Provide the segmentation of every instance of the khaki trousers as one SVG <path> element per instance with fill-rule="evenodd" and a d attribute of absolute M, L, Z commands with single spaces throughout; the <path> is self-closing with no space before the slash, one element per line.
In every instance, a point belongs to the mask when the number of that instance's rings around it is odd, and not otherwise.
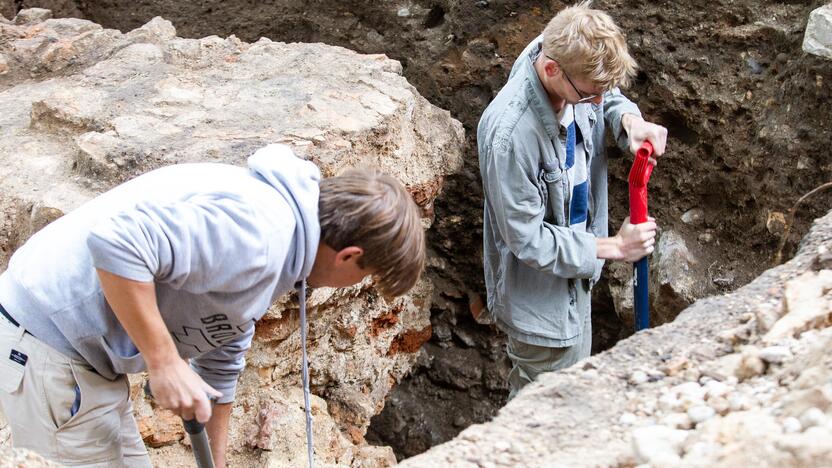
<path fill-rule="evenodd" d="M 100 376 L 87 363 L 69 358 L 50 347 L 0 316 L 0 404 L 10 426 L 13 446 L 32 450 L 46 458 L 69 466 L 97 467 L 152 467 L 147 451 L 138 431 L 129 397 L 129 384 L 125 375 L 111 381 Z"/>

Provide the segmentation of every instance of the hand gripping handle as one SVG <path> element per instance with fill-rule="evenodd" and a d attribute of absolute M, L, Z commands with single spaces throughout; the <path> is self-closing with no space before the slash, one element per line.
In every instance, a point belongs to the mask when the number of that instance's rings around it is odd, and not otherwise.
<path fill-rule="evenodd" d="M 647 185 L 654 166 L 649 162 L 649 158 L 652 156 L 654 149 L 652 145 L 649 141 L 645 141 L 637 151 L 634 162 L 629 174 L 630 212 L 630 222 L 633 224 L 639 224 L 647 221 Z"/>

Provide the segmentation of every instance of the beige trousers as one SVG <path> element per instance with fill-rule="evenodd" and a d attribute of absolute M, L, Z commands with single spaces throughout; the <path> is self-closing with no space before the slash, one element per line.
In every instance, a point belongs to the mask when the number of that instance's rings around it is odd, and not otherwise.
<path fill-rule="evenodd" d="M 10 426 L 13 446 L 32 450 L 46 458 L 70 466 L 97 467 L 152 467 L 147 451 L 138 431 L 129 397 L 129 384 L 125 375 L 111 381 L 100 376 L 87 363 L 69 358 L 9 322 L 0 315 L 0 404 Z"/>

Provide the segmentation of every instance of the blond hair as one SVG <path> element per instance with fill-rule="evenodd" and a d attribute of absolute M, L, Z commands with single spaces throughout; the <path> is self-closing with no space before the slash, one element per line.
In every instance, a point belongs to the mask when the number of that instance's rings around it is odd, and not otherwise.
<path fill-rule="evenodd" d="M 567 72 L 591 81 L 604 90 L 609 90 L 617 86 L 628 87 L 637 70 L 637 65 L 634 59 L 630 56 L 625 39 L 621 31 L 609 15 L 599 10 L 590 9 L 591 1 L 586 1 L 566 8 L 550 20 L 543 33 L 543 53 L 557 60 Z"/>
<path fill-rule="evenodd" d="M 418 280 L 424 267 L 426 252 L 424 231 L 421 225 L 420 210 L 402 184 L 394 178 L 371 168 L 349 170 L 341 175 L 325 179 L 320 183 L 319 215 L 322 242 L 336 250 L 351 246 L 361 247 L 364 251 L 358 266 L 373 270 L 379 288 L 384 295 L 391 296 L 402 295 L 412 288 Z"/>

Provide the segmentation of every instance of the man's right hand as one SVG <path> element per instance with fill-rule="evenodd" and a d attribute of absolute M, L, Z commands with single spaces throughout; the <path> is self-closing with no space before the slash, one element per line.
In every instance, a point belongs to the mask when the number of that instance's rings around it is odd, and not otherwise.
<path fill-rule="evenodd" d="M 618 239 L 620 252 L 620 260 L 628 262 L 635 262 L 654 252 L 654 247 L 657 228 L 654 218 L 649 217 L 647 222 L 635 225 L 630 223 L 630 218 L 627 216 L 615 237 Z"/>
<path fill-rule="evenodd" d="M 170 410 L 185 420 L 196 420 L 201 423 L 205 423 L 210 420 L 212 411 L 209 396 L 219 398 L 222 394 L 203 381 L 201 377 L 182 359 L 177 355 L 167 362 L 149 368 L 149 380 L 154 400 L 162 407 Z"/>
<path fill-rule="evenodd" d="M 627 217 L 618 232 L 614 237 L 596 239 L 597 251 L 597 257 L 601 259 L 635 262 L 652 253 L 654 248 L 657 226 L 654 218 L 649 217 L 647 222 L 636 225 L 630 223 L 629 217 Z"/>

